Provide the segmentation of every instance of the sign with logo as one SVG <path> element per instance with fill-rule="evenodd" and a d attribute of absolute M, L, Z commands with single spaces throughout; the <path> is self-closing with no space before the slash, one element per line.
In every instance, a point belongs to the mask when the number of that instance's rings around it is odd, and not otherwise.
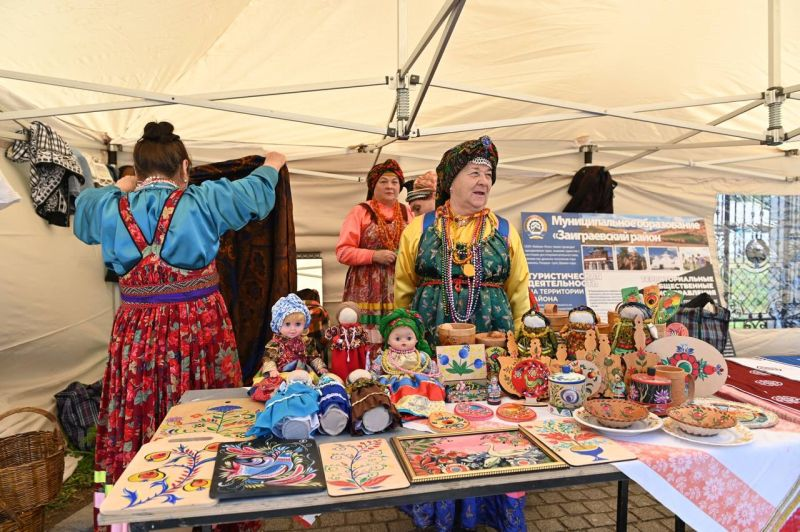
<path fill-rule="evenodd" d="M 555 303 L 564 310 L 580 305 L 590 305 L 602 318 L 620 302 L 622 288 L 635 286 L 642 288 L 695 271 L 711 264 L 704 218 L 571 213 L 538 213 L 522 212 L 522 240 L 531 275 L 531 287 L 540 304 Z"/>

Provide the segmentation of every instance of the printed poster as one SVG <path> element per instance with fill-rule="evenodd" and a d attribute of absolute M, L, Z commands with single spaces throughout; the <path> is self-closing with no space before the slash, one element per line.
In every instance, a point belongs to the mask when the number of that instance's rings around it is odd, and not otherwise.
<path fill-rule="evenodd" d="M 559 310 L 567 310 L 579 305 L 589 305 L 603 318 L 622 300 L 621 289 L 635 286 L 641 288 L 691 273 L 711 265 L 705 221 L 703 218 L 574 213 L 542 213 L 522 212 L 522 240 L 531 275 L 531 287 L 540 305 L 551 303 L 558 304 Z"/>

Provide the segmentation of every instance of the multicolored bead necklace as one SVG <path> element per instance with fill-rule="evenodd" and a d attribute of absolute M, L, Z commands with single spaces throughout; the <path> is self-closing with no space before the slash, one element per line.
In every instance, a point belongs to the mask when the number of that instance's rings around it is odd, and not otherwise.
<path fill-rule="evenodd" d="M 135 190 L 139 190 L 146 187 L 157 184 L 166 184 L 178 188 L 178 186 L 173 180 L 159 176 L 150 176 L 138 183 Z"/>
<path fill-rule="evenodd" d="M 450 221 L 456 221 L 456 216 L 450 208 L 449 201 L 438 209 L 441 226 L 442 249 L 441 258 L 442 284 L 444 288 L 442 292 L 442 301 L 449 314 L 455 322 L 464 323 L 469 321 L 475 312 L 484 275 L 481 238 L 488 214 L 488 209 L 483 209 L 469 218 L 476 218 L 475 228 L 470 244 L 454 243 L 450 230 Z M 455 301 L 453 278 L 453 264 L 461 265 L 462 273 L 467 279 L 467 304 L 464 315 L 458 312 Z"/>
<path fill-rule="evenodd" d="M 395 202 L 392 222 L 387 222 L 386 218 L 382 215 L 379 202 L 373 199 L 369 203 L 376 216 L 376 219 L 379 238 L 385 249 L 395 251 L 399 248 L 400 237 L 405 227 L 404 220 L 402 214 L 402 208 L 399 202 Z M 390 232 L 389 225 L 394 229 Z"/>

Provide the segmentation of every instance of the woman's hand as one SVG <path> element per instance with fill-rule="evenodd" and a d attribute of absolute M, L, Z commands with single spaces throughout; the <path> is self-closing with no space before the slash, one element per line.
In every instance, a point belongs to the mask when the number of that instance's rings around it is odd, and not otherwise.
<path fill-rule="evenodd" d="M 274 168 L 279 171 L 286 163 L 286 157 L 284 154 L 277 152 L 268 152 L 265 156 L 265 160 L 262 166 L 269 166 Z"/>
<path fill-rule="evenodd" d="M 373 255 L 372 262 L 383 265 L 388 265 L 393 264 L 396 260 L 396 253 L 392 251 L 388 250 L 377 250 Z"/>
<path fill-rule="evenodd" d="M 126 193 L 134 191 L 137 185 L 138 181 L 135 175 L 129 175 L 119 179 L 115 184 L 121 191 Z"/>

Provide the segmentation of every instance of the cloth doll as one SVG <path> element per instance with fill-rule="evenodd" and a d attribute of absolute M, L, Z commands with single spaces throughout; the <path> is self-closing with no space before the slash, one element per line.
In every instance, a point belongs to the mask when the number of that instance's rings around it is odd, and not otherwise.
<path fill-rule="evenodd" d="M 646 305 L 637 302 L 621 303 L 616 310 L 619 315 L 619 320 L 613 327 L 611 348 L 613 354 L 622 355 L 632 352 L 637 351 L 636 342 L 634 336 L 636 332 L 635 321 L 638 316 L 642 321 L 644 325 L 643 332 L 645 345 L 649 345 L 653 340 L 653 335 L 650 330 L 649 326 L 652 322 L 651 318 L 652 316 L 651 311 Z"/>
<path fill-rule="evenodd" d="M 577 350 L 585 350 L 586 336 L 587 330 L 592 330 L 596 332 L 596 326 L 598 322 L 598 318 L 593 310 L 587 306 L 581 305 L 570 310 L 568 314 L 568 321 L 561 333 L 562 339 L 566 342 L 568 358 L 575 361 Z"/>
<path fill-rule="evenodd" d="M 550 327 L 550 320 L 543 314 L 532 308 L 522 316 L 522 327 L 517 338 L 517 342 L 520 356 L 525 357 L 530 356 L 530 350 L 531 340 L 535 338 L 539 339 L 541 346 L 542 356 L 554 357 L 558 342 L 555 334 Z"/>
<path fill-rule="evenodd" d="M 400 413 L 418 417 L 428 417 L 431 412 L 445 409 L 445 390 L 439 379 L 440 375 L 437 365 L 432 358 L 430 347 L 422 335 L 423 327 L 421 319 L 417 313 L 400 308 L 381 318 L 379 325 L 379 329 L 386 343 L 385 347 L 374 360 L 371 369 L 381 384 L 388 387 L 391 399 Z"/>
<path fill-rule="evenodd" d="M 320 395 L 319 402 L 319 410 L 320 432 L 330 435 L 337 435 L 343 432 L 347 425 L 350 418 L 350 413 L 351 409 L 350 402 L 347 391 L 342 381 L 333 371 L 321 376 L 317 385 L 317 389 Z"/>
<path fill-rule="evenodd" d="M 353 302 L 343 302 L 339 308 L 336 317 L 339 325 L 328 328 L 325 332 L 325 337 L 330 343 L 330 370 L 344 381 L 351 372 L 356 369 L 366 369 L 366 363 L 368 344 L 367 334 L 359 322 L 361 313 L 357 304 Z"/>
<path fill-rule="evenodd" d="M 247 431 L 246 435 L 259 437 L 272 434 L 281 439 L 307 439 L 319 426 L 319 393 L 311 384 L 311 378 L 308 372 L 301 370 L 295 370 L 287 374 L 286 379 L 267 401 L 264 410 L 257 415 L 254 425 Z"/>
<path fill-rule="evenodd" d="M 303 333 L 310 323 L 310 314 L 308 309 L 300 298 L 293 293 L 279 299 L 272 308 L 271 328 L 275 334 L 265 347 L 265 352 L 260 370 L 253 379 L 254 384 L 259 384 L 261 380 L 268 376 L 274 380 L 279 374 L 289 372 L 297 369 L 310 372 L 312 376 L 312 382 L 316 381 L 318 375 L 327 373 L 327 367 L 315 347 L 314 342 L 307 337 Z"/>
<path fill-rule="evenodd" d="M 351 431 L 352 435 L 375 434 L 403 424 L 399 413 L 389 397 L 386 389 L 375 380 L 370 372 L 360 369 L 352 372 L 348 377 L 348 390 L 350 394 L 351 406 Z"/>

